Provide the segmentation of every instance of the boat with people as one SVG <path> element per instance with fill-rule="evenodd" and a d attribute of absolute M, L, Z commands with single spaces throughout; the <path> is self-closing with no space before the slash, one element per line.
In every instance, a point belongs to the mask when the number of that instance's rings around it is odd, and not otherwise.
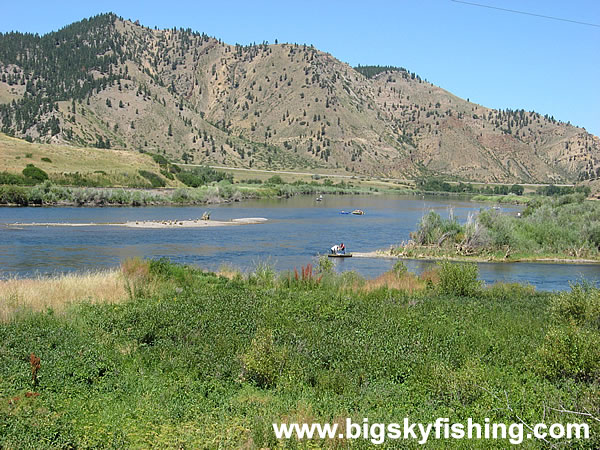
<path fill-rule="evenodd" d="M 328 257 L 352 257 L 352 253 L 346 253 L 346 248 L 343 242 L 342 244 L 332 246 L 328 255 Z"/>
<path fill-rule="evenodd" d="M 354 215 L 363 215 L 365 214 L 363 210 L 357 209 L 350 212 Z"/>

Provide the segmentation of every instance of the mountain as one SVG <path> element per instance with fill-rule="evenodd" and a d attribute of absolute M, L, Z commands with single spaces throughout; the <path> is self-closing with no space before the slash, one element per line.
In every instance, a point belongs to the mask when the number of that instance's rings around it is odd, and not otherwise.
<path fill-rule="evenodd" d="M 4 133 L 36 142 L 133 149 L 162 154 L 175 161 L 241 167 L 312 170 L 400 177 L 442 176 L 453 179 L 506 182 L 562 182 L 600 177 L 600 140 L 582 129 L 533 112 L 490 109 L 460 98 L 402 68 L 367 66 L 354 68 L 311 46 L 294 44 L 229 45 L 207 35 L 183 29 L 154 30 L 110 14 L 103 14 L 42 36 L 18 33 L 0 34 L 0 128 Z"/>

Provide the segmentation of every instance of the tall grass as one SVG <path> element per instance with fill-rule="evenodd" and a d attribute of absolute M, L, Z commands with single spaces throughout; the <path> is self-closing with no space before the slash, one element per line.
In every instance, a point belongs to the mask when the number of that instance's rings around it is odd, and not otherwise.
<path fill-rule="evenodd" d="M 17 313 L 25 311 L 45 311 L 49 309 L 59 313 L 65 310 L 70 304 L 81 301 L 109 303 L 121 302 L 127 298 L 127 293 L 124 279 L 118 270 L 102 272 L 67 274 L 50 278 L 16 279 L 0 280 L 0 321 L 7 321 Z"/>
<path fill-rule="evenodd" d="M 520 217 L 505 214 L 493 209 L 482 210 L 476 215 L 470 215 L 466 223 L 460 223 L 451 215 L 446 220 L 433 210 L 425 215 L 417 225 L 417 230 L 411 234 L 411 240 L 406 246 L 396 249 L 396 253 L 407 254 L 419 247 L 435 252 L 439 250 L 447 255 L 464 255 L 502 256 L 505 258 L 536 257 L 589 258 L 600 258 L 600 206 L 597 202 L 585 201 L 583 194 L 571 194 L 556 198 L 532 200 Z"/>

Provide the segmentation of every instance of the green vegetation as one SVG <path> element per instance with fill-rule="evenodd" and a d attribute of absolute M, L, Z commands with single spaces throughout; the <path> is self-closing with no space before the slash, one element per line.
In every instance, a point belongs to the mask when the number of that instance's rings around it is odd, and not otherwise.
<path fill-rule="evenodd" d="M 475 216 L 470 216 L 464 224 L 459 223 L 452 213 L 445 219 L 433 211 L 424 216 L 420 222 L 409 243 L 393 250 L 391 253 L 407 257 L 420 255 L 425 256 L 465 256 L 485 258 L 491 260 L 551 258 L 577 259 L 576 258 L 600 259 L 600 204 L 586 200 L 582 193 L 550 198 L 533 197 L 520 217 L 504 214 L 493 209 L 483 210 Z"/>
<path fill-rule="evenodd" d="M 450 183 L 440 178 L 430 177 L 425 178 L 420 178 L 416 180 L 416 188 L 422 192 L 435 193 L 479 194 L 472 197 L 472 201 L 485 202 L 507 203 L 520 204 L 526 204 L 531 200 L 531 196 L 523 196 L 524 192 L 524 187 L 518 184 L 508 185 L 484 185 L 478 186 L 474 184 L 461 182 Z M 578 193 L 583 194 L 587 197 L 590 195 L 591 191 L 590 187 L 581 185 L 577 186 L 561 186 L 549 185 L 537 188 L 535 194 L 543 196 L 559 196 Z"/>
<path fill-rule="evenodd" d="M 486 185 L 479 188 L 471 183 L 466 183 L 460 182 L 452 184 L 439 178 L 431 177 L 426 178 L 420 178 L 416 180 L 416 188 L 424 192 L 441 192 L 462 193 L 471 194 L 476 193 L 483 194 L 508 195 L 521 196 L 524 192 L 523 186 L 517 184 L 509 185 Z"/>
<path fill-rule="evenodd" d="M 139 170 L 138 173 L 143 177 L 150 181 L 152 188 L 156 188 L 165 187 L 166 183 L 165 180 L 158 175 L 152 172 L 144 170 Z"/>
<path fill-rule="evenodd" d="M 224 172 L 213 169 L 209 167 L 195 167 L 197 168 L 182 170 L 175 175 L 181 182 L 190 187 L 197 187 L 206 185 L 212 182 L 219 182 L 225 180 L 229 182 L 233 182 L 233 176 Z"/>
<path fill-rule="evenodd" d="M 579 448 L 598 448 L 600 441 L 600 403 L 599 290 L 583 285 L 561 294 L 538 293 L 521 285 L 495 285 L 488 288 L 472 283 L 473 269 L 460 266 L 440 269 L 455 280 L 450 289 L 434 282 L 416 291 L 377 287 L 353 274 L 315 273 L 310 265 L 292 273 L 277 274 L 266 265 L 246 276 L 230 272 L 228 278 L 159 260 L 124 265 L 124 274 L 130 298 L 113 304 L 76 303 L 60 311 L 31 312 L 21 309 L 0 326 L 0 447 L 65 448 L 100 447 L 222 448 L 345 447 L 345 441 L 277 442 L 271 426 L 273 422 L 342 422 L 346 416 L 361 424 L 363 416 L 371 422 L 397 422 L 405 416 L 419 422 L 432 422 L 438 417 L 450 417 L 451 422 L 482 421 L 513 423 L 586 422 L 590 427 L 591 440 L 570 442 Z M 469 446 L 506 448 L 508 441 L 473 441 Z M 465 441 L 443 441 L 443 446 L 464 448 Z M 360 449 L 371 445 L 367 441 L 358 440 L 351 443 Z M 391 274 L 390 278 L 416 278 L 410 273 Z M 564 410 L 590 413 L 592 417 L 558 412 Z M 537 441 L 525 441 L 526 448 L 538 448 Z"/>
<path fill-rule="evenodd" d="M 40 36 L 36 34 L 10 33 L 0 33 L 0 59 L 5 65 L 16 64 L 21 68 L 9 74 L 5 81 L 10 85 L 24 84 L 27 95 L 15 102 L 0 105 L 0 120 L 3 132 L 10 134 L 36 126 L 40 134 L 53 136 L 58 134 L 61 130 L 58 118 L 52 114 L 58 110 L 58 101 L 71 99 L 84 100 L 94 92 L 101 92 L 123 76 L 111 71 L 125 55 L 122 45 L 118 45 L 114 35 L 111 31 L 117 18 L 115 14 L 103 14 L 65 27 L 59 31 Z M 94 77 L 89 71 L 95 70 L 104 75 L 100 77 Z M 52 69 L 48 70 L 47 61 L 53 61 Z M 27 48 L 27 57 L 23 56 L 23 48 Z M 51 115 L 46 121 L 42 117 Z"/>
<path fill-rule="evenodd" d="M 84 206 L 104 206 L 108 205 L 125 206 L 173 205 L 190 205 L 229 202 L 255 198 L 288 198 L 293 196 L 319 193 L 340 195 L 347 194 L 367 194 L 379 191 L 375 188 L 356 188 L 343 183 L 335 185 L 326 185 L 315 182 L 308 183 L 276 184 L 231 184 L 228 178 L 219 182 L 200 185 L 196 188 L 180 188 L 160 191 L 102 187 L 71 187 L 53 183 L 49 181 L 33 186 L 0 185 L 0 205 L 9 205 L 26 206 L 30 205 L 63 206 L 69 205 Z M 91 177 L 80 177 L 74 173 L 59 180 L 65 184 L 72 182 L 83 183 Z M 149 187 L 147 183 L 139 187 Z"/>
<path fill-rule="evenodd" d="M 532 196 L 517 195 L 513 194 L 503 195 L 484 195 L 480 194 L 472 197 L 471 196 L 471 200 L 475 202 L 487 202 L 492 203 L 507 204 L 526 205 L 532 200 Z"/>
<path fill-rule="evenodd" d="M 48 179 L 48 174 L 40 168 L 36 167 L 32 164 L 27 164 L 26 168 L 22 172 L 23 176 L 27 179 L 27 178 L 37 183 L 42 182 Z"/>
<path fill-rule="evenodd" d="M 381 73 L 390 72 L 399 72 L 406 78 L 416 79 L 421 80 L 419 76 L 414 73 L 410 73 L 404 67 L 388 66 L 373 65 L 361 66 L 360 64 L 356 67 L 353 68 L 363 75 L 368 78 L 373 78 Z"/>
<path fill-rule="evenodd" d="M 582 193 L 587 196 L 590 196 L 591 190 L 589 186 L 584 186 L 582 185 L 574 187 L 572 186 L 560 186 L 550 185 L 546 186 L 539 187 L 536 191 L 537 195 L 550 196 L 559 196 L 577 193 Z"/>

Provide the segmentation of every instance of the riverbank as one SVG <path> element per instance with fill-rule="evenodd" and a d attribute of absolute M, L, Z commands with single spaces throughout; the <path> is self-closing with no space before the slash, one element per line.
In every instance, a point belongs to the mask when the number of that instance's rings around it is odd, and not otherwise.
<path fill-rule="evenodd" d="M 471 214 L 464 223 L 460 223 L 451 212 L 447 218 L 441 217 L 438 213 L 431 211 L 422 217 L 414 232 L 410 233 L 410 239 L 398 246 L 389 250 L 390 255 L 406 258 L 429 259 L 450 259 L 458 261 L 489 262 L 546 262 L 569 263 L 600 263 L 600 206 L 595 202 L 586 201 L 583 194 L 570 194 L 553 198 L 538 198 L 531 200 L 522 213 L 516 216 L 505 214 L 498 210 L 483 210 L 476 214 Z"/>
<path fill-rule="evenodd" d="M 160 189 L 93 188 L 59 186 L 47 182 L 34 186 L 24 186 L 8 185 L 0 186 L 0 206 L 165 206 L 203 205 L 236 202 L 249 199 L 288 198 L 297 195 L 345 195 L 391 193 L 408 193 L 405 189 L 385 189 L 348 186 L 344 183 L 333 185 L 325 183 L 291 184 L 232 184 L 228 182 L 213 183 L 194 188 Z"/>
<path fill-rule="evenodd" d="M 378 250 L 367 252 L 353 252 L 353 257 L 366 258 L 384 258 L 391 259 L 443 261 L 448 261 L 474 263 L 511 263 L 528 262 L 545 263 L 568 264 L 600 264 L 600 257 L 595 259 L 588 258 L 566 257 L 563 255 L 512 255 L 505 257 L 501 253 L 486 255 L 462 255 L 439 249 L 430 247 L 409 245 L 397 247 L 389 250 Z"/>

